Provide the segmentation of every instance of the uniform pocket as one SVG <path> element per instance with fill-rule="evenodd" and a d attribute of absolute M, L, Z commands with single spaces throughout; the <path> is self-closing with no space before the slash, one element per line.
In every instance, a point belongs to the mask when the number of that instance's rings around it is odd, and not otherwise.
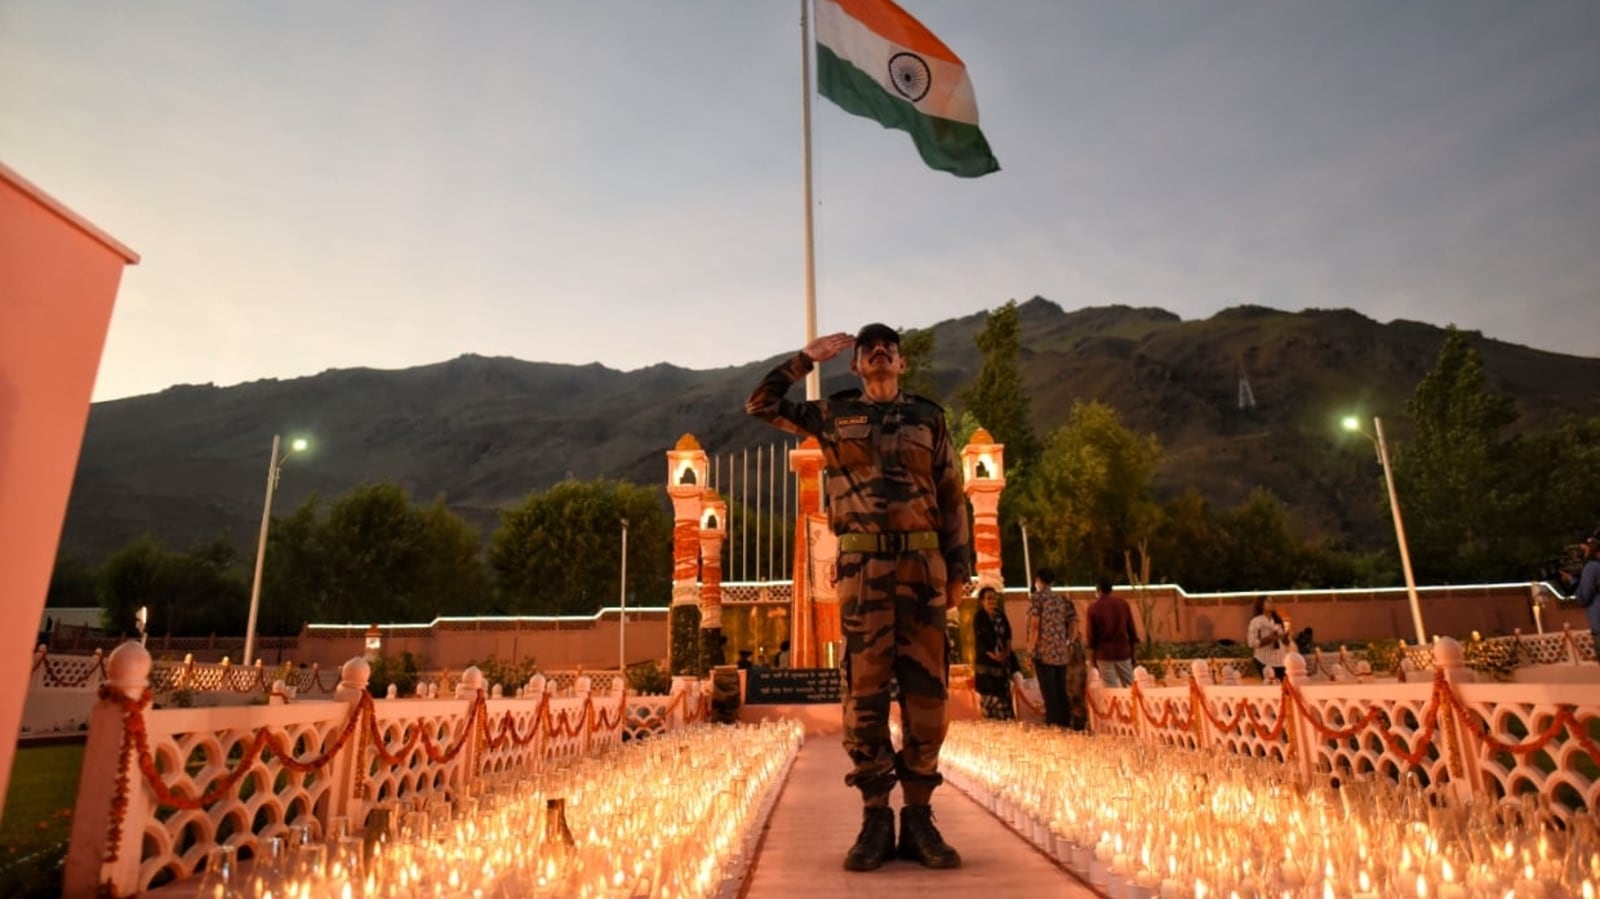
<path fill-rule="evenodd" d="M 837 427 L 835 449 L 837 463 L 835 467 L 848 470 L 858 470 L 874 464 L 874 457 L 871 425 L 867 422 L 841 424 Z"/>

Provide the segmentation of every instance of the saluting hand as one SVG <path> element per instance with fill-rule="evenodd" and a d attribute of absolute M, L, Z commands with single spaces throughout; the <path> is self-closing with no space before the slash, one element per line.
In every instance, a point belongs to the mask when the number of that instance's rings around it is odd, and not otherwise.
<path fill-rule="evenodd" d="M 840 332 L 817 338 L 806 345 L 802 352 L 815 363 L 825 362 L 833 358 L 854 345 L 854 338 L 851 334 Z"/>

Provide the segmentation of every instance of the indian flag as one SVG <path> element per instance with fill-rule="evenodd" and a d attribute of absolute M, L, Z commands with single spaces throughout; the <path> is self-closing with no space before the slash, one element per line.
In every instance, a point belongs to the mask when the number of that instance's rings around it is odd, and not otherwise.
<path fill-rule="evenodd" d="M 922 158 L 930 167 L 964 177 L 977 177 L 1000 169 L 979 127 L 976 100 L 963 63 L 939 38 L 890 0 L 816 0 L 818 92 L 851 113 L 877 120 L 882 126 L 909 132 Z"/>

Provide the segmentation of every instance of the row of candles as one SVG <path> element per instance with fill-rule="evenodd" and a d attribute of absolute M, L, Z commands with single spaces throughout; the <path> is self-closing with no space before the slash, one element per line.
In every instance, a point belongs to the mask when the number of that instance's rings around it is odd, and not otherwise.
<path fill-rule="evenodd" d="M 1409 775 L 1397 782 L 1383 775 L 1311 785 L 1298 784 L 1290 767 L 1278 762 L 1159 746 L 1121 737 L 1093 736 L 1014 722 L 953 721 L 941 758 L 944 775 L 1042 850 L 1112 899 L 1577 899 L 1595 899 L 1600 882 L 1600 840 L 1593 815 L 1580 811 L 1565 818 L 1554 815 L 1542 800 L 1448 802 Z"/>
<path fill-rule="evenodd" d="M 542 771 L 487 775 L 460 795 L 378 806 L 359 835 L 336 817 L 322 834 L 311 824 L 291 828 L 288 835 L 265 840 L 245 871 L 231 846 L 212 849 L 196 892 L 204 899 L 317 899 L 475 897 L 577 897 L 581 899 L 682 899 L 728 895 L 749 863 L 759 825 L 803 739 L 803 728 L 791 721 L 767 721 L 757 725 L 695 725 L 578 758 L 548 762 Z"/>

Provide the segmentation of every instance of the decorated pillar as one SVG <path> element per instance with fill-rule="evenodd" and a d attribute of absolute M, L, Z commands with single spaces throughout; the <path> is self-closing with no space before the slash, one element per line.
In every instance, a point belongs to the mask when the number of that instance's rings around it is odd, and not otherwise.
<path fill-rule="evenodd" d="M 669 669 L 674 675 L 699 671 L 699 592 L 697 587 L 700 549 L 699 525 L 708 470 L 708 457 L 691 434 L 685 433 L 667 454 L 667 493 L 672 503 L 674 516 L 672 594 L 669 616 Z"/>
<path fill-rule="evenodd" d="M 726 531 L 727 506 L 715 490 L 707 489 L 704 494 L 698 532 L 701 565 L 700 612 L 700 640 L 701 668 L 709 668 L 725 663 L 722 643 L 721 612 L 722 552 Z"/>
<path fill-rule="evenodd" d="M 813 668 L 837 663 L 823 647 L 837 642 L 841 634 L 839 610 L 833 587 L 833 566 L 837 553 L 837 537 L 832 532 L 822 508 L 821 481 L 824 457 L 815 438 L 808 438 L 789 454 L 789 466 L 797 480 L 797 516 L 794 534 L 794 570 L 791 624 L 791 643 L 792 667 Z"/>
<path fill-rule="evenodd" d="M 961 452 L 965 490 L 974 514 L 973 540 L 976 559 L 974 566 L 979 588 L 990 587 L 1004 591 L 998 506 L 1005 484 L 1002 444 L 998 444 L 985 429 L 979 428 Z"/>

